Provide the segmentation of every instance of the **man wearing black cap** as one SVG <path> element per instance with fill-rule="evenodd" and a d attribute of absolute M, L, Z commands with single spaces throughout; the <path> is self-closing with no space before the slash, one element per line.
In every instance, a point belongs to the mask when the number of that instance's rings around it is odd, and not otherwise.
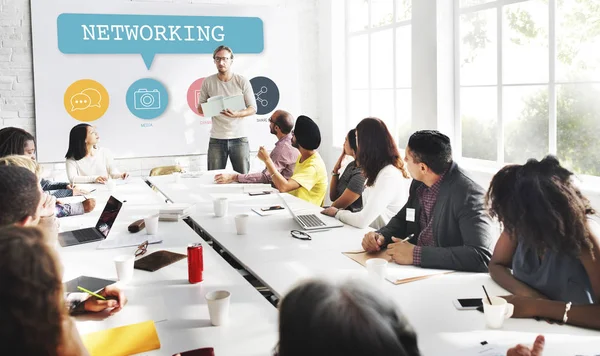
<path fill-rule="evenodd" d="M 297 197 L 319 206 L 322 206 L 327 190 L 327 172 L 325 164 L 317 151 L 321 141 L 321 137 L 319 128 L 313 120 L 306 116 L 300 115 L 296 121 L 294 131 L 292 131 L 292 145 L 299 149 L 300 155 L 296 163 L 292 177 L 288 180 L 279 173 L 265 148 L 261 146 L 257 157 L 264 162 L 269 172 L 272 176 L 272 181 L 275 187 L 281 192 L 288 192 Z"/>

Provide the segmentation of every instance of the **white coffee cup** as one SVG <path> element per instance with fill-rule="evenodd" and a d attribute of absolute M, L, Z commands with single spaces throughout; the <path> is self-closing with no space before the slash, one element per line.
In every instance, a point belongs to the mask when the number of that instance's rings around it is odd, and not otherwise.
<path fill-rule="evenodd" d="M 218 198 L 213 201 L 214 213 L 216 217 L 221 217 L 227 214 L 228 208 L 228 199 L 226 198 Z"/>
<path fill-rule="evenodd" d="M 489 303 L 487 298 L 482 299 L 486 324 L 490 328 L 498 329 L 502 327 L 504 320 L 509 318 L 513 315 L 514 309 L 514 305 L 509 303 L 505 299 L 498 297 L 493 296 L 489 298 L 491 299 L 492 304 Z"/>
<path fill-rule="evenodd" d="M 179 183 L 181 182 L 181 173 L 179 172 L 173 172 L 172 174 L 174 178 L 174 182 L 178 184 Z"/>
<path fill-rule="evenodd" d="M 238 235 L 243 235 L 247 234 L 247 232 L 249 216 L 248 214 L 240 214 L 236 216 L 235 215 L 235 220 L 236 230 Z"/>
<path fill-rule="evenodd" d="M 144 218 L 145 227 L 147 235 L 155 235 L 158 233 L 159 219 L 159 214 L 155 214 Z"/>
<path fill-rule="evenodd" d="M 115 265 L 117 274 L 118 280 L 123 283 L 128 283 L 133 279 L 134 267 L 135 256 L 132 254 L 128 255 L 121 255 L 114 258 Z"/>
<path fill-rule="evenodd" d="M 230 292 L 223 290 L 218 291 L 210 292 L 205 295 L 205 298 L 207 302 L 210 317 L 212 325 L 217 326 L 224 324 L 228 321 L 229 317 L 230 296 L 231 296 Z"/>
<path fill-rule="evenodd" d="M 372 258 L 366 261 L 366 266 L 369 277 L 373 280 L 379 282 L 383 282 L 387 276 L 387 271 L 388 261 L 384 259 L 380 258 Z"/>
<path fill-rule="evenodd" d="M 116 188 L 116 182 L 112 179 L 108 179 L 110 180 L 106 181 L 106 185 L 108 189 L 109 192 L 114 192 Z"/>

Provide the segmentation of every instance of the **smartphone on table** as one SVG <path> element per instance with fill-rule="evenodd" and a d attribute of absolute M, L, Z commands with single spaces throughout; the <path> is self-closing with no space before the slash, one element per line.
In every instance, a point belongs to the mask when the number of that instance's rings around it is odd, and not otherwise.
<path fill-rule="evenodd" d="M 453 301 L 454 306 L 459 310 L 474 310 L 483 305 L 482 302 L 482 298 L 466 298 L 464 299 L 457 299 Z"/>

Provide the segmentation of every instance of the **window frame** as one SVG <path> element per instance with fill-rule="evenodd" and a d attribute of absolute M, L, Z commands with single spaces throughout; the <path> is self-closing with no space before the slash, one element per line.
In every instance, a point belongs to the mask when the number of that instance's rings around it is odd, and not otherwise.
<path fill-rule="evenodd" d="M 412 13 L 409 19 L 398 21 L 398 3 L 402 0 L 392 0 L 393 22 L 384 26 L 372 27 L 372 0 L 367 0 L 368 6 L 368 19 L 366 28 L 358 31 L 350 31 L 350 9 L 349 2 L 354 0 L 345 0 L 345 14 L 344 45 L 346 49 L 345 58 L 345 73 L 346 83 L 349 83 L 350 73 L 350 54 L 349 47 L 351 38 L 356 36 L 367 35 L 367 51 L 369 55 L 367 59 L 367 76 L 368 80 L 366 88 L 350 88 L 349 84 L 345 86 L 344 98 L 345 98 L 346 117 L 344 121 L 345 132 L 351 129 L 351 123 L 353 120 L 351 112 L 351 90 L 366 90 L 368 97 L 368 112 L 372 113 L 373 96 L 373 92 L 383 88 L 373 88 L 371 73 L 371 58 L 372 34 L 388 30 L 392 30 L 392 66 L 390 75 L 393 79 L 391 88 L 384 88 L 384 90 L 392 90 L 393 94 L 393 103 L 392 101 L 394 115 L 393 119 L 394 127 L 389 128 L 397 142 L 400 137 L 395 137 L 398 129 L 399 110 L 398 105 L 398 90 L 410 90 L 412 98 L 412 78 L 410 86 L 398 86 L 397 79 L 397 32 L 399 28 L 409 26 L 412 32 Z M 409 122 L 412 121 L 412 104 L 411 107 L 411 116 Z M 411 8 L 413 3 L 418 0 L 411 0 Z M 411 31 L 411 49 L 413 44 Z M 335 138 L 334 138 L 334 143 L 340 140 Z M 411 74 L 412 72 L 412 60 L 411 62 Z"/>
<path fill-rule="evenodd" d="M 537 82 L 513 84 L 504 84 L 503 79 L 503 42 L 504 28 L 503 8 L 509 5 L 528 2 L 533 0 L 496 0 L 483 4 L 460 7 L 460 0 L 454 0 L 454 74 L 455 78 L 454 89 L 454 126 L 456 134 L 453 146 L 456 156 L 462 161 L 472 166 L 493 167 L 499 168 L 510 162 L 505 162 L 504 151 L 504 122 L 503 107 L 504 103 L 503 88 L 513 87 L 543 85 L 548 87 L 548 111 L 549 115 L 548 154 L 557 155 L 558 122 L 557 113 L 557 86 L 564 85 L 600 84 L 600 81 L 556 81 L 557 59 L 557 39 L 556 35 L 557 23 L 557 0 L 548 0 L 548 45 L 549 65 L 548 82 Z M 497 83 L 492 85 L 461 85 L 460 50 L 460 17 L 465 14 L 482 11 L 496 8 L 496 17 Z M 461 88 L 480 88 L 482 87 L 493 87 L 497 89 L 497 120 L 496 124 L 497 150 L 496 161 L 468 157 L 464 157 L 462 153 L 462 143 Z M 597 177 L 586 175 L 579 175 L 583 177 Z"/>

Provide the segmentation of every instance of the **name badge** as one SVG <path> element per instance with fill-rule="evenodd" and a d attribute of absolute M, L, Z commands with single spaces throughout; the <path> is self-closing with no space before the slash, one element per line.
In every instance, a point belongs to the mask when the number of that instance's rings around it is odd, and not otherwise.
<path fill-rule="evenodd" d="M 410 222 L 414 222 L 415 220 L 415 209 L 411 208 L 407 208 L 406 211 L 406 221 Z"/>

